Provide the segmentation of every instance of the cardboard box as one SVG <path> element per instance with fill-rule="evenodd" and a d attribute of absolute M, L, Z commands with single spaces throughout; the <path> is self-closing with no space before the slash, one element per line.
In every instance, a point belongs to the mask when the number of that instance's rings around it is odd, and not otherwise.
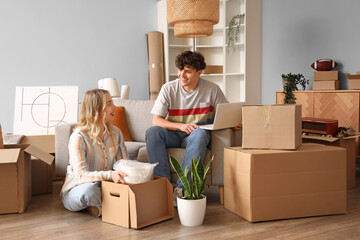
<path fill-rule="evenodd" d="M 203 72 L 203 74 L 210 74 L 223 73 L 223 66 L 221 65 L 207 65 Z"/>
<path fill-rule="evenodd" d="M 345 74 L 349 80 L 359 80 L 360 78 L 360 76 L 358 72 L 357 71 L 355 75 L 348 74 L 350 73 L 345 73 Z"/>
<path fill-rule="evenodd" d="M 349 89 L 351 90 L 355 90 L 360 89 L 360 76 L 359 74 L 359 79 L 352 79 L 350 80 L 349 78 Z"/>
<path fill-rule="evenodd" d="M 0 214 L 9 213 L 23 213 L 27 207 L 31 199 L 32 186 L 31 185 L 31 154 L 47 164 L 52 164 L 54 157 L 38 148 L 28 144 L 18 144 L 16 145 L 5 145 L 5 149 L 0 149 Z"/>
<path fill-rule="evenodd" d="M 53 192 L 53 181 L 55 174 L 55 161 L 50 165 L 34 157 L 31 158 L 32 162 L 31 166 L 32 172 L 32 195 L 51 193 Z M 30 144 L 54 156 L 55 154 L 55 135 L 37 135 L 35 136 L 24 136 L 22 140 L 21 139 L 21 144 Z"/>
<path fill-rule="evenodd" d="M 316 79 L 313 83 L 313 90 L 336 90 L 340 89 L 340 81 L 338 80 L 319 81 L 317 81 Z"/>
<path fill-rule="evenodd" d="M 302 132 L 301 105 L 289 104 L 280 104 L 278 105 L 269 105 L 247 106 L 242 106 L 242 123 L 243 127 L 242 140 L 242 144 L 243 148 L 275 149 L 290 149 L 292 150 L 298 148 L 302 142 Z"/>
<path fill-rule="evenodd" d="M 342 148 L 309 143 L 305 143 L 300 146 L 297 151 L 269 150 L 246 150 L 239 147 L 225 148 L 224 153 L 224 207 L 234 213 L 251 222 L 314 216 L 346 213 L 347 196 L 346 187 L 346 150 Z"/>
<path fill-rule="evenodd" d="M 303 136 L 303 143 L 315 143 L 327 145 L 332 146 L 336 146 L 341 147 L 346 149 L 346 169 L 347 181 L 346 179 L 347 189 L 355 188 L 356 184 L 356 156 L 357 140 L 358 136 L 344 138 L 340 139 L 335 137 L 331 137 L 311 136 Z"/>
<path fill-rule="evenodd" d="M 324 81 L 331 80 L 338 80 L 338 71 L 315 71 L 314 74 L 314 80 L 317 81 L 326 80 Z"/>
<path fill-rule="evenodd" d="M 132 228 L 137 229 L 172 218 L 174 217 L 173 194 L 172 186 L 166 178 L 157 177 L 153 180 L 145 183 L 131 185 L 117 184 L 116 183 L 103 181 L 102 184 L 102 221 L 128 228 Z"/>

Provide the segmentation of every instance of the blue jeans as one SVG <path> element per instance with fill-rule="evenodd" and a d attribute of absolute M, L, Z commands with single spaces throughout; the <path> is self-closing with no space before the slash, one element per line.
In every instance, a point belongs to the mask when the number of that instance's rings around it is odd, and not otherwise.
<path fill-rule="evenodd" d="M 83 183 L 76 186 L 71 189 L 70 191 L 63 195 L 62 199 L 64 207 L 70 211 L 79 211 L 84 209 L 90 206 L 101 206 L 101 182 L 86 182 L 88 183 Z"/>
<path fill-rule="evenodd" d="M 189 172 L 188 179 L 191 171 L 191 161 L 193 156 L 197 160 L 200 156 L 202 161 L 204 161 L 205 156 L 210 139 L 210 135 L 208 131 L 203 129 L 198 128 L 193 131 L 190 135 L 184 132 L 180 131 L 176 131 L 168 130 L 162 127 L 158 126 L 154 126 L 147 129 L 146 134 L 146 145 L 148 157 L 150 163 L 154 163 L 159 162 L 159 164 L 155 167 L 154 171 L 154 175 L 168 178 L 171 182 L 170 165 L 166 149 L 169 148 L 186 148 L 185 154 L 182 163 L 182 169 L 185 170 L 186 166 L 188 166 Z M 184 188 L 179 178 L 177 182 L 177 187 Z"/>

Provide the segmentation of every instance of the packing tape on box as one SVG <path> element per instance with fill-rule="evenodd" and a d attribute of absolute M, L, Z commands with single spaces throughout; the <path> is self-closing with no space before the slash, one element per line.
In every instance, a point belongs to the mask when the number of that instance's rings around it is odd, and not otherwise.
<path fill-rule="evenodd" d="M 264 113 L 265 119 L 264 123 L 265 135 L 265 141 L 266 146 L 270 147 L 271 145 L 271 109 L 271 105 L 264 105 Z"/>
<path fill-rule="evenodd" d="M 271 125 L 271 105 L 265 105 L 264 108 L 264 113 L 265 117 L 264 128 L 269 128 L 271 127 L 270 123 Z"/>

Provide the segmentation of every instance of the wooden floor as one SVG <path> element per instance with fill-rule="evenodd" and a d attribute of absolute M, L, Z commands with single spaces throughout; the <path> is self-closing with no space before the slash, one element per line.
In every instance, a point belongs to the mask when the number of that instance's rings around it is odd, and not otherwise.
<path fill-rule="evenodd" d="M 360 177 L 357 176 L 357 187 L 348 191 L 348 213 L 344 215 L 338 215 L 284 220 L 256 223 L 250 223 L 224 209 L 219 202 L 218 188 L 212 187 L 206 190 L 208 198 L 208 205 L 204 225 L 197 227 L 185 227 L 180 224 L 177 212 L 173 219 L 138 230 L 128 229 L 102 222 L 100 218 L 91 217 L 86 211 L 74 213 L 64 209 L 59 197 L 59 190 L 62 182 L 54 182 L 54 193 L 50 194 L 34 196 L 25 214 L 14 214 L 0 215 L 0 239 L 20 239 L 24 240 L 33 239 L 146 239 L 219 239 L 342 239 L 360 239 Z"/>

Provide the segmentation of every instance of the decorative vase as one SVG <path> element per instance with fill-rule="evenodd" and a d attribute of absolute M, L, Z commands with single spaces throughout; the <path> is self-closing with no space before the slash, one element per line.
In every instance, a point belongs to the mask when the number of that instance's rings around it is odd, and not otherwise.
<path fill-rule="evenodd" d="M 191 200 L 187 199 L 177 198 L 177 204 L 178 212 L 181 224 L 185 226 L 197 226 L 202 224 L 205 216 L 206 208 L 206 197 L 204 194 L 202 199 L 197 199 Z"/>

